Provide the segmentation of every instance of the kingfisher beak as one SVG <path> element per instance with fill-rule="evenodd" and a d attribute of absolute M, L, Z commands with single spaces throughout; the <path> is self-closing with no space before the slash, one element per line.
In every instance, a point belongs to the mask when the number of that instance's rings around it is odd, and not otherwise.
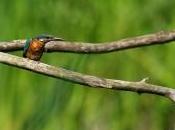
<path fill-rule="evenodd" d="M 64 41 L 64 39 L 56 37 L 55 37 L 51 40 L 58 41 Z"/>
<path fill-rule="evenodd" d="M 52 41 L 64 41 L 64 39 L 55 37 L 51 37 L 53 38 L 45 39 L 44 42 L 45 43 Z"/>

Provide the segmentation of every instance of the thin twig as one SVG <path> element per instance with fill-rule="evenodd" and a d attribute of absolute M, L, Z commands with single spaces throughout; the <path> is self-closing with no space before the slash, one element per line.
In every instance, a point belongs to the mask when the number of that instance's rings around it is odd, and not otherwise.
<path fill-rule="evenodd" d="M 133 82 L 117 80 L 101 78 L 94 76 L 87 75 L 79 73 L 64 69 L 59 67 L 57 68 L 53 66 L 27 59 L 26 59 L 8 54 L 0 52 L 0 62 L 6 64 L 14 66 L 20 68 L 32 71 L 36 73 L 38 73 L 52 77 L 60 79 L 60 78 L 66 80 L 76 83 L 88 86 L 90 87 L 103 88 L 118 90 L 130 91 L 140 93 L 148 93 L 158 95 L 169 98 L 170 99 L 175 102 L 175 89 L 163 87 L 164 86 L 159 86 L 146 83 L 146 79 L 142 80 L 138 82 Z"/>
<path fill-rule="evenodd" d="M 164 32 L 166 31 L 162 31 L 157 33 L 146 35 L 140 36 L 132 38 L 129 38 L 117 41 L 104 43 L 99 43 L 95 44 L 91 43 L 71 42 L 67 41 L 58 41 L 47 43 L 45 47 L 45 52 L 64 52 L 83 53 L 104 53 L 109 52 L 122 50 L 144 46 L 154 45 L 161 44 L 165 44 L 175 40 L 175 31 L 170 31 Z M 24 45 L 25 40 L 14 40 L 16 41 L 6 42 L 0 42 L 0 51 L 7 52 L 22 50 Z"/>

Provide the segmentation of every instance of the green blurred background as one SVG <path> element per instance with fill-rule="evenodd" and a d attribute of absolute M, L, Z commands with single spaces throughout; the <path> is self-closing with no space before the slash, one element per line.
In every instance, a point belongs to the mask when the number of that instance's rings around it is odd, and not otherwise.
<path fill-rule="evenodd" d="M 141 95 L 134 93 L 91 88 L 44 76 L 5 65 L 0 64 L 0 129 L 3 130 L 175 130 L 175 105 L 167 99 L 157 96 L 145 94 Z M 146 34 L 163 30 L 169 30 L 174 29 L 175 25 L 175 7 L 174 9 L 175 1 L 173 0 L 102 0 L 35 0 L 0 0 L 0 40 L 5 41 L 17 39 L 29 38 L 43 33 L 55 35 L 70 41 L 95 42 L 93 43 L 118 40 L 123 38 Z M 146 77 L 150 77 L 150 82 L 155 84 L 173 87 L 175 82 L 175 65 L 174 60 L 175 44 L 166 44 L 168 45 L 146 47 L 105 54 L 84 54 L 56 53 L 44 54 L 42 61 L 51 65 L 64 67 L 71 70 L 101 77 L 133 81 L 138 81 Z M 16 52 L 11 54 L 21 56 L 23 52 Z"/>

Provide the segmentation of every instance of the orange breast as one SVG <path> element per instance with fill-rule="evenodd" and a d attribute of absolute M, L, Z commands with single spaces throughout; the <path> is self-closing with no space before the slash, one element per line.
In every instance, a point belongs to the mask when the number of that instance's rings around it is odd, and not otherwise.
<path fill-rule="evenodd" d="M 44 45 L 43 43 L 37 40 L 33 40 L 32 43 L 31 43 L 26 55 L 27 57 L 28 58 L 34 60 L 40 60 L 41 57 L 43 53 Z"/>
<path fill-rule="evenodd" d="M 43 43 L 39 41 L 34 40 L 30 46 L 31 50 L 35 52 L 36 51 L 42 50 L 40 49 L 43 48 Z"/>

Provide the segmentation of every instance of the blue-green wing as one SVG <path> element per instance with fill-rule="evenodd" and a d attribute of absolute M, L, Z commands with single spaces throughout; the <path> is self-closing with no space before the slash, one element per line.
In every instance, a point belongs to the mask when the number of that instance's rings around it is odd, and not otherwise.
<path fill-rule="evenodd" d="M 31 40 L 29 39 L 27 39 L 25 43 L 23 53 L 23 57 L 26 57 L 26 54 L 28 49 L 30 45 Z"/>

